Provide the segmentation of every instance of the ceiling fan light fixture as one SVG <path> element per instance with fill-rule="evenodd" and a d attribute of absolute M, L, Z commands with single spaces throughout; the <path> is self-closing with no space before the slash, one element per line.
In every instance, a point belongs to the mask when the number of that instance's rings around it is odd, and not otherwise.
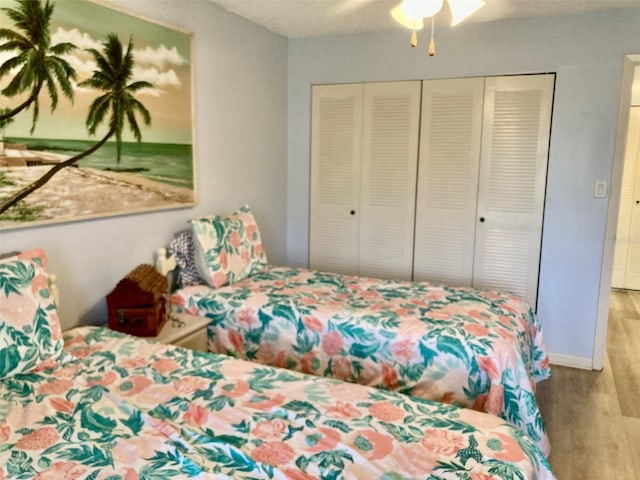
<path fill-rule="evenodd" d="M 400 5 L 400 7 L 406 17 L 410 19 L 427 18 L 432 17 L 438 13 L 443 7 L 443 0 L 403 0 Z"/>
<path fill-rule="evenodd" d="M 431 57 L 435 55 L 435 43 L 434 39 L 435 21 L 435 15 L 440 12 L 443 6 L 444 0 L 403 0 L 391 10 L 392 17 L 400 24 L 412 30 L 410 45 L 414 48 L 417 44 L 417 37 L 416 30 L 421 30 L 424 26 L 424 18 L 431 18 L 431 39 L 429 44 L 428 53 Z M 448 4 L 452 15 L 452 26 L 456 25 L 485 5 L 485 0 L 448 0 Z"/>
<path fill-rule="evenodd" d="M 448 0 L 448 4 L 452 15 L 452 27 L 457 25 L 486 4 L 485 0 Z"/>
<path fill-rule="evenodd" d="M 424 26 L 423 17 L 411 18 L 407 17 L 402 7 L 404 2 L 402 2 L 396 6 L 391 10 L 391 14 L 395 21 L 401 25 L 412 30 L 421 30 Z"/>

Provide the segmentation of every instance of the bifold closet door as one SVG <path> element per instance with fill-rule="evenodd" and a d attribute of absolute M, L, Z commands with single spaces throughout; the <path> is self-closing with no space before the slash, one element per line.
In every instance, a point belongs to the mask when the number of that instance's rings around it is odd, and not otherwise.
<path fill-rule="evenodd" d="M 620 198 L 618 221 L 612 282 L 612 287 L 640 290 L 640 148 L 640 107 L 631 107 L 630 113 Z"/>
<path fill-rule="evenodd" d="M 433 80 L 423 82 L 420 151 L 416 213 L 414 257 L 414 280 L 421 281 L 426 280 L 458 285 L 470 286 L 472 278 L 476 222 L 476 211 L 483 109 L 484 78 Z"/>
<path fill-rule="evenodd" d="M 359 223 L 355 215 L 359 209 L 362 141 L 362 112 L 363 88 L 361 84 L 314 86 L 312 92 L 312 123 L 310 205 L 310 268 L 318 270 L 345 273 L 354 273 L 357 269 L 359 238 Z"/>
<path fill-rule="evenodd" d="M 362 163 L 361 174 L 360 211 L 356 213 L 360 220 L 357 274 L 385 278 L 411 279 L 412 274 L 418 139 L 420 124 L 420 81 L 409 82 L 373 83 L 364 84 Z"/>
<path fill-rule="evenodd" d="M 410 279 L 412 267 L 418 137 L 420 117 L 420 81 L 364 84 L 313 86 L 312 120 L 310 234 L 310 265 L 312 269 L 381 277 Z"/>
<path fill-rule="evenodd" d="M 473 277 L 473 286 L 479 288 L 509 291 L 524 297 L 532 307 L 536 306 L 550 128 L 555 75 L 527 75 L 523 76 L 495 77 L 485 79 L 485 101 L 480 165 Z"/>
<path fill-rule="evenodd" d="M 554 78 L 554 74 L 517 76 L 428 81 L 420 82 L 401 82 L 322 86 L 313 87 L 311 169 L 310 268 L 380 277 L 411 278 L 478 287 L 508 291 L 524 296 L 535 309 L 536 302 Z"/>

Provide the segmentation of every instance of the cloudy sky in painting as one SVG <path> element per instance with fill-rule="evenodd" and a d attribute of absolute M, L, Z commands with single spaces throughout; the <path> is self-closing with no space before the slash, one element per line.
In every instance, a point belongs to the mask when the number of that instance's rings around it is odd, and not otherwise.
<path fill-rule="evenodd" d="M 137 97 L 151 113 L 152 122 L 150 127 L 145 127 L 139 117 L 143 141 L 165 143 L 192 143 L 191 84 L 191 38 L 190 34 L 86 1 L 54 0 L 55 8 L 51 28 L 52 44 L 71 42 L 78 48 L 65 58 L 77 73 L 77 83 L 88 78 L 96 67 L 94 57 L 86 50 L 91 49 L 101 50 L 104 39 L 109 32 L 118 35 L 125 49 L 130 37 L 133 43 L 135 64 L 131 81 L 144 80 L 150 82 L 155 87 L 138 91 Z M 39 138 L 89 139 L 85 124 L 89 105 L 101 93 L 88 88 L 78 87 L 76 82 L 73 104 L 61 95 L 55 112 L 50 113 L 50 103 L 45 92 L 41 94 L 40 119 L 32 137 Z M 18 116 L 5 132 L 7 136 L 28 137 L 31 124 L 31 111 Z M 0 96 L 0 107 L 16 106 L 23 97 L 6 98 Z M 4 28 L 14 28 L 4 13 L 0 11 L 0 26 Z M 12 56 L 11 52 L 0 52 L 0 64 Z M 124 133 L 124 140 L 132 140 L 127 128 Z M 99 139 L 106 131 L 105 127 L 94 136 Z M 8 77 L 0 80 L 0 86 L 6 85 Z"/>

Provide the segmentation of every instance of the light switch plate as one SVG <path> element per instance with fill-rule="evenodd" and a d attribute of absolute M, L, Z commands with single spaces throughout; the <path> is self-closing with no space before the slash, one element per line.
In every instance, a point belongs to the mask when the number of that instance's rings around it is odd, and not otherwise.
<path fill-rule="evenodd" d="M 605 180 L 599 180 L 595 182 L 594 198 L 606 198 L 607 194 L 607 181 Z"/>

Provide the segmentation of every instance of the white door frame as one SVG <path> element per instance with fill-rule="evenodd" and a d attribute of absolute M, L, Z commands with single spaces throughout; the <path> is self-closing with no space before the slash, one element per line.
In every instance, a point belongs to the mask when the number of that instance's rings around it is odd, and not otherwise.
<path fill-rule="evenodd" d="M 607 219 L 604 242 L 596 324 L 592 365 L 592 369 L 601 370 L 604 365 L 609 308 L 609 303 L 612 279 L 621 185 L 622 181 L 631 98 L 635 67 L 640 65 L 640 55 L 625 55 L 624 62 L 616 134 L 615 149 L 610 180 L 610 188 Z"/>

